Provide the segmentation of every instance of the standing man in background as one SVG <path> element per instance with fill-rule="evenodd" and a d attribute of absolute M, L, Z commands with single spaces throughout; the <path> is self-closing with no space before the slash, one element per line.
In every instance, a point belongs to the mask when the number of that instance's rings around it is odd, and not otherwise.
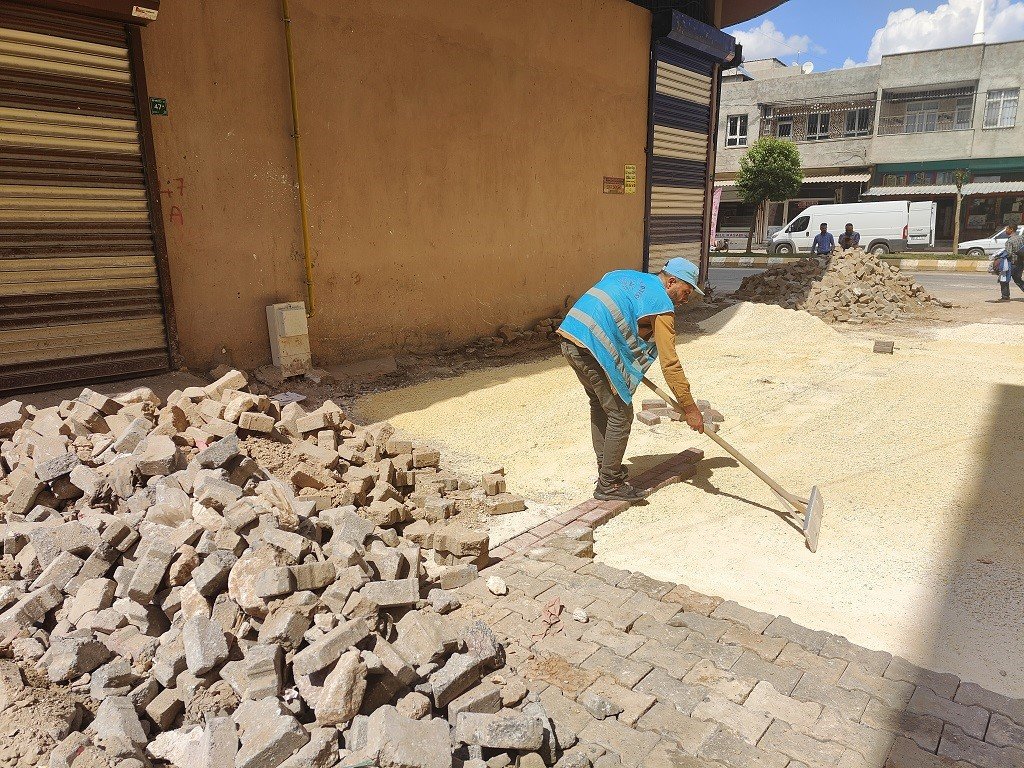
<path fill-rule="evenodd" d="M 827 231 L 827 224 L 823 222 L 820 226 L 820 230 L 819 234 L 815 236 L 812 242 L 811 253 L 814 255 L 827 255 L 832 253 L 835 248 L 835 241 L 833 235 Z"/>
<path fill-rule="evenodd" d="M 697 432 L 703 432 L 703 417 L 690 392 L 690 387 L 676 353 L 674 317 L 675 307 L 686 302 L 693 292 L 704 295 L 697 284 L 698 268 L 685 258 L 677 257 L 669 260 L 662 272 L 656 275 L 630 270 L 611 271 L 573 305 L 557 332 L 562 337 L 561 351 L 578 377 L 589 399 L 592 437 L 599 473 L 595 499 L 635 502 L 644 495 L 627 482 L 628 474 L 622 465 L 634 415 L 632 396 L 655 359 L 659 359 L 666 382 L 683 408 L 686 423 Z"/>
<path fill-rule="evenodd" d="M 846 223 L 845 230 L 839 237 L 839 247 L 844 250 L 857 247 L 860 241 L 860 233 L 855 231 L 852 223 Z"/>

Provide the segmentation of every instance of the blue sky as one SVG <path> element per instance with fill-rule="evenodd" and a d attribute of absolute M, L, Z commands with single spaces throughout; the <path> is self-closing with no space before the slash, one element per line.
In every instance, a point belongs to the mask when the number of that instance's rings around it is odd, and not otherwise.
<path fill-rule="evenodd" d="M 745 59 L 776 57 L 787 63 L 811 61 L 818 71 L 856 65 L 877 63 L 884 54 L 963 45 L 971 42 L 981 3 L 985 2 L 986 42 L 999 42 L 1024 39 L 1024 0 L 853 0 L 790 0 L 774 10 L 755 19 L 728 29 L 743 44 Z"/>

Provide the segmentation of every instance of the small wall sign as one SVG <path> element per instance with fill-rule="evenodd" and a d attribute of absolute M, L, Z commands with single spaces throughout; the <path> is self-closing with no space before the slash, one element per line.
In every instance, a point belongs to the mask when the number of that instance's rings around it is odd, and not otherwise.
<path fill-rule="evenodd" d="M 150 97 L 151 114 L 157 116 L 168 116 L 168 107 L 167 100 L 164 98 Z"/>
<path fill-rule="evenodd" d="M 624 188 L 625 194 L 635 194 L 637 182 L 637 165 L 624 165 Z"/>
<path fill-rule="evenodd" d="M 132 16 L 139 18 L 146 19 L 151 21 L 156 19 L 158 15 L 158 10 L 137 5 L 134 5 L 132 11 Z"/>
<path fill-rule="evenodd" d="M 603 194 L 625 194 L 625 182 L 623 178 L 609 177 L 603 177 Z"/>

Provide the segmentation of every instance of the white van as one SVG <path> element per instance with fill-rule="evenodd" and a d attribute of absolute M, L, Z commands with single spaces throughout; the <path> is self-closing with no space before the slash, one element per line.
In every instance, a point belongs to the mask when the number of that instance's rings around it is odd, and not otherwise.
<path fill-rule="evenodd" d="M 814 237 L 819 233 L 821 224 L 825 223 L 837 242 L 847 223 L 851 223 L 860 235 L 860 246 L 877 255 L 902 252 L 912 248 L 926 248 L 934 245 L 936 213 L 936 203 L 930 201 L 916 202 L 900 200 L 876 202 L 809 206 L 780 231 L 771 236 L 767 253 L 775 255 L 810 252 Z"/>

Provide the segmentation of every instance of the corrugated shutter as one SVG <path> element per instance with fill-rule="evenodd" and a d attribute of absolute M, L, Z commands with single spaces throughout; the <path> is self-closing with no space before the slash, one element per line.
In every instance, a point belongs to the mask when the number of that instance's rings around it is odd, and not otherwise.
<path fill-rule="evenodd" d="M 654 45 L 653 58 L 654 92 L 651 99 L 650 173 L 647 265 L 650 272 L 659 272 L 669 257 L 684 256 L 699 264 L 703 234 L 707 172 L 708 135 L 711 128 L 712 93 L 714 70 L 711 59 L 668 42 Z"/>
<path fill-rule="evenodd" d="M 159 371 L 169 367 L 166 336 L 125 25 L 24 6 L 0 0 L 0 391 Z"/>

